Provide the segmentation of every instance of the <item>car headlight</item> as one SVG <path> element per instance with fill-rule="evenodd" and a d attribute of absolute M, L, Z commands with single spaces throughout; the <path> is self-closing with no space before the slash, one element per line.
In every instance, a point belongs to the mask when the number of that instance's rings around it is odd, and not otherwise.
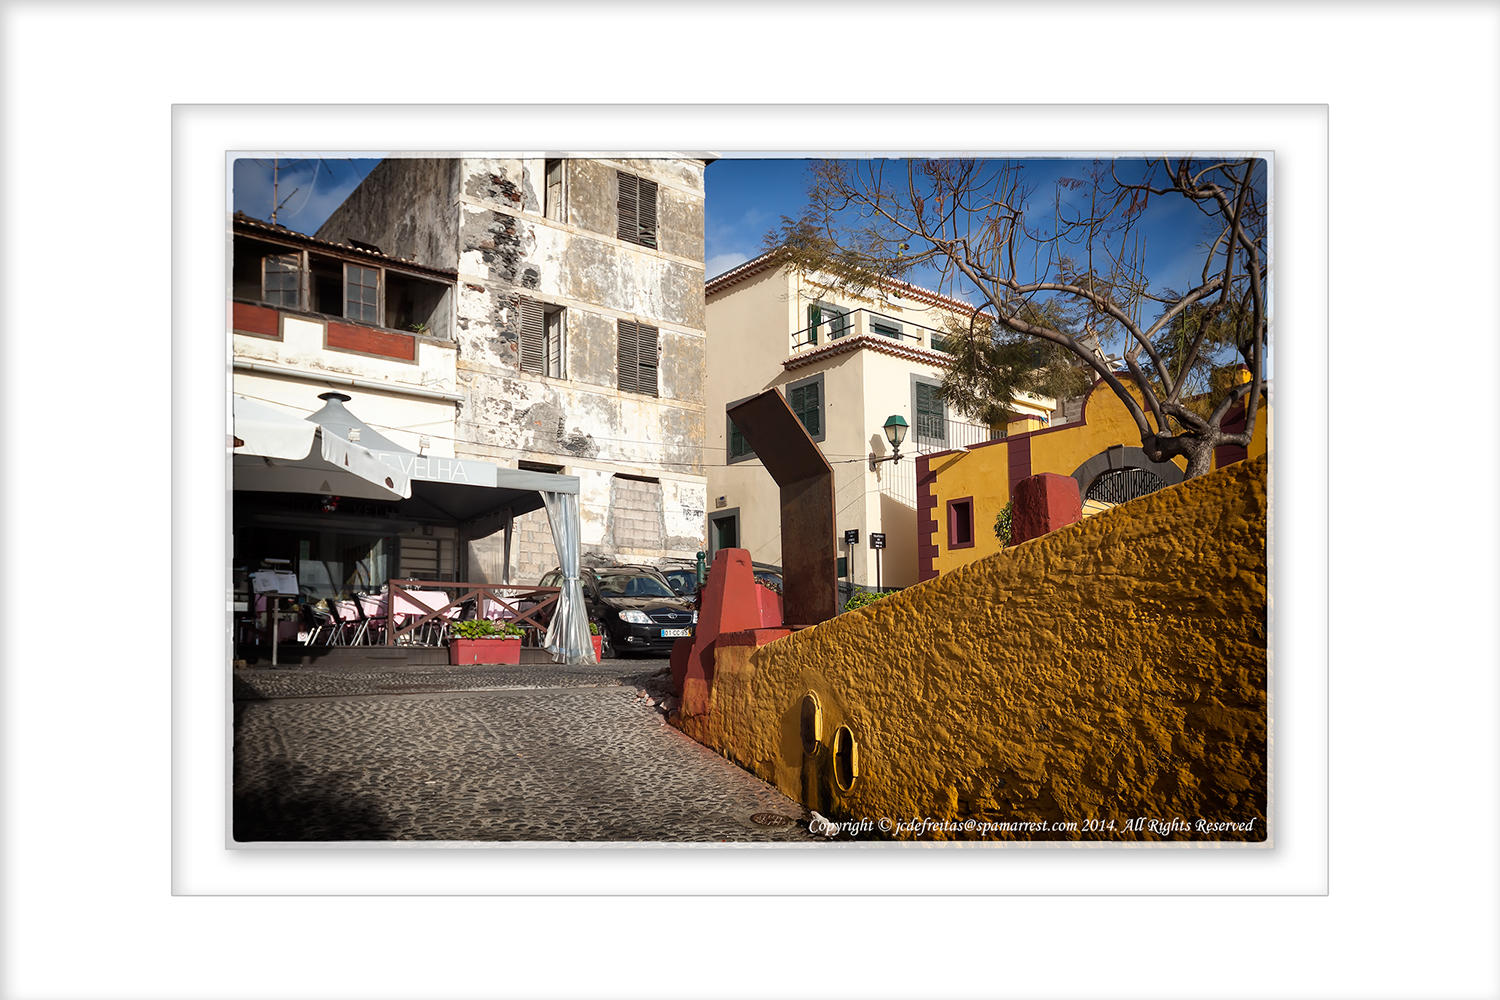
<path fill-rule="evenodd" d="M 693 625 L 697 625 L 699 618 L 699 613 L 696 609 L 692 613 L 692 617 L 691 621 Z"/>
<path fill-rule="evenodd" d="M 651 624 L 651 619 L 642 611 L 630 609 L 619 611 L 619 619 L 624 622 L 638 624 Z"/>

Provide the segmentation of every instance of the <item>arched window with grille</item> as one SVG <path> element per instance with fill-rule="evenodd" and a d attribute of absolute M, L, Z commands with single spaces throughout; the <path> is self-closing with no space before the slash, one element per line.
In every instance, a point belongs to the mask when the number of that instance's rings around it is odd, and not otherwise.
<path fill-rule="evenodd" d="M 1148 470 L 1137 468 L 1125 468 L 1105 472 L 1096 478 L 1085 493 L 1084 501 L 1093 500 L 1108 504 L 1124 503 L 1155 492 L 1167 485 L 1161 478 Z"/>

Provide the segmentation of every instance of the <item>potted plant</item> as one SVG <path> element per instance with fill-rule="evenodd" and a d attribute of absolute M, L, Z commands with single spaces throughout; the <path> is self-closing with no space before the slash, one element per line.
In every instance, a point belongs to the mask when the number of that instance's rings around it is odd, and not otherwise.
<path fill-rule="evenodd" d="M 517 626 L 507 623 L 497 623 L 484 618 L 475 620 L 455 622 L 451 627 L 450 664 L 457 665 L 492 664 L 519 664 L 522 632 Z"/>
<path fill-rule="evenodd" d="M 603 640 L 601 628 L 597 621 L 589 621 L 589 630 L 597 662 L 602 662 L 603 658 Z"/>

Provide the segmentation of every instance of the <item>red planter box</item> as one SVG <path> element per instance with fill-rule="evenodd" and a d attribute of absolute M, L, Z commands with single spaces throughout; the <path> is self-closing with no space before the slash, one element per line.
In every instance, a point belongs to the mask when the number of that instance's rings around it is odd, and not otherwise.
<path fill-rule="evenodd" d="M 450 665 L 501 664 L 520 664 L 521 637 L 501 639 L 494 638 L 476 639 L 450 639 Z"/>
<path fill-rule="evenodd" d="M 591 635 L 592 644 L 595 653 L 596 661 L 602 662 L 603 657 L 602 646 L 602 635 Z"/>

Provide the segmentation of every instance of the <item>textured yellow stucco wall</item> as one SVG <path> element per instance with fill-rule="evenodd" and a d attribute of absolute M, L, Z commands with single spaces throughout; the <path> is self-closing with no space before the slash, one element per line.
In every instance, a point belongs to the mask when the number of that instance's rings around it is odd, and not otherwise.
<path fill-rule="evenodd" d="M 1262 457 L 1168 488 L 997 554 L 760 648 L 720 648 L 708 715 L 678 719 L 681 729 L 829 817 L 1074 823 L 1077 831 L 990 834 L 990 839 L 1262 840 L 1266 838 L 1267 712 L 1266 685 L 1266 459 Z M 858 743 L 860 775 L 846 792 L 834 780 L 829 742 L 837 726 L 848 725 Z M 823 708 L 823 743 L 807 754 L 801 740 L 801 703 L 812 691 Z M 1190 830 L 1156 833 L 1124 827 L 1135 818 L 1189 823 Z M 1196 831 L 1197 820 L 1251 824 L 1248 830 Z"/>
<path fill-rule="evenodd" d="M 932 457 L 930 467 L 935 474 L 934 489 L 937 530 L 931 536 L 936 545 L 934 568 L 941 574 L 1001 550 L 1002 546 L 993 529 L 995 517 L 1010 499 L 1008 473 L 1011 448 L 1019 445 L 1013 433 L 1010 438 L 973 448 L 969 453 L 958 452 Z M 1107 384 L 1098 382 L 1086 402 L 1083 423 L 1063 425 L 1029 435 L 1031 473 L 1071 475 L 1088 460 L 1115 445 L 1140 447 L 1140 433 L 1124 404 Z M 947 500 L 974 497 L 974 546 L 949 550 L 946 518 Z M 1264 407 L 1247 453 L 1252 458 L 1265 454 L 1270 411 Z M 1187 459 L 1177 458 L 1172 463 L 1185 470 Z"/>

